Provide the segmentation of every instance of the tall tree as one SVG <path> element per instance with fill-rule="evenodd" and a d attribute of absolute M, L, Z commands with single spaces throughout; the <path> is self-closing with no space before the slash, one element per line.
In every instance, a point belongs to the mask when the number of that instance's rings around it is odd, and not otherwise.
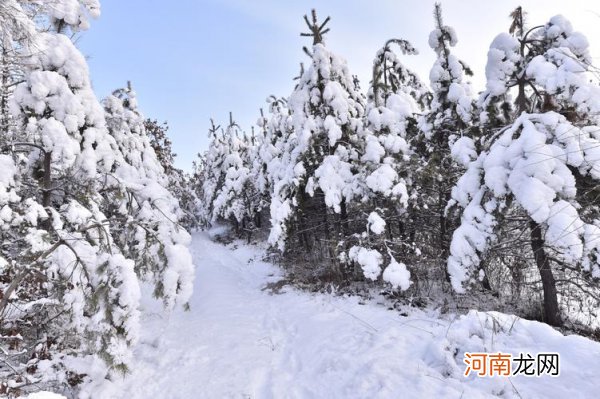
<path fill-rule="evenodd" d="M 125 254 L 136 262 L 136 268 L 141 275 L 148 273 L 154 276 L 156 296 L 163 299 L 167 307 L 172 308 L 176 302 L 186 306 L 191 293 L 193 280 L 193 267 L 188 248 L 191 237 L 178 222 L 184 216 L 176 198 L 169 190 L 169 177 L 165 172 L 152 146 L 145 128 L 145 119 L 138 109 L 136 95 L 129 84 L 127 88 L 117 90 L 110 96 L 104 100 L 105 114 L 108 131 L 114 140 L 122 159 L 117 158 L 112 171 L 117 180 L 108 179 L 102 192 L 106 200 L 106 207 L 119 234 L 119 243 Z"/>
<path fill-rule="evenodd" d="M 437 3 L 434 9 L 434 28 L 429 37 L 429 45 L 435 51 L 436 59 L 429 73 L 431 92 L 430 108 L 419 119 L 419 134 L 411 141 L 416 154 L 415 177 L 412 189 L 417 193 L 415 203 L 411 209 L 412 223 L 420 227 L 417 232 L 417 241 L 422 242 L 423 256 L 438 264 L 441 270 L 445 271 L 445 264 L 448 254 L 451 234 L 457 223 L 456 217 L 446 211 L 446 207 L 450 198 L 452 189 L 461 171 L 461 166 L 453 159 L 451 149 L 456 141 L 468 139 L 473 135 L 474 103 L 470 87 L 466 79 L 471 73 L 470 69 L 453 54 L 451 50 L 458 42 L 454 29 L 444 24 L 442 16 L 441 4 Z"/>
<path fill-rule="evenodd" d="M 527 29 L 524 25 L 524 12 L 519 8 L 512 15 L 511 35 L 506 32 L 495 37 L 488 53 L 487 89 L 482 95 L 483 118 L 487 123 L 487 141 L 477 160 L 471 163 L 453 192 L 453 199 L 464 208 L 461 225 L 454 234 L 448 266 L 456 290 L 461 291 L 498 235 L 498 231 L 507 225 L 506 213 L 513 208 L 521 210 L 527 223 L 521 229 L 528 231 L 530 250 L 541 280 L 545 322 L 560 326 L 562 320 L 557 291 L 555 272 L 562 270 L 569 277 L 591 282 L 600 277 L 598 262 L 598 221 L 597 204 L 589 200 L 597 185 L 599 167 L 597 125 L 599 87 L 589 81 L 590 59 L 587 40 L 562 16 L 553 17 L 547 24 Z M 511 92 L 516 92 L 514 107 L 504 106 Z M 493 111 L 502 108 L 507 111 L 501 119 Z"/>
<path fill-rule="evenodd" d="M 172 143 L 168 135 L 169 126 L 167 122 L 159 123 L 157 120 L 147 119 L 144 122 L 144 128 L 149 139 L 158 161 L 161 165 L 168 181 L 168 189 L 178 201 L 183 214 L 178 221 L 183 227 L 191 229 L 198 227 L 200 223 L 198 213 L 199 204 L 197 195 L 191 182 L 192 176 L 175 166 L 175 159 L 177 155 L 172 148 Z"/>
<path fill-rule="evenodd" d="M 398 48 L 403 55 L 415 55 L 418 51 L 408 42 L 401 39 L 391 39 L 377 52 L 373 65 L 373 76 L 368 94 L 365 117 L 364 128 L 360 131 L 361 157 L 354 162 L 357 166 L 361 200 L 360 211 L 369 216 L 363 221 L 366 231 L 362 234 L 355 234 L 352 240 L 356 243 L 349 251 L 349 256 L 360 264 L 387 264 L 382 279 L 389 282 L 395 287 L 408 288 L 410 275 L 404 264 L 396 262 L 396 257 L 407 259 L 415 249 L 406 225 L 408 217 L 409 197 L 408 188 L 412 181 L 411 164 L 412 150 L 408 142 L 411 137 L 415 135 L 416 123 L 415 115 L 421 112 L 428 101 L 428 91 L 414 72 L 405 67 L 394 49 Z M 370 277 L 374 279 L 380 275 L 376 267 L 370 267 Z"/>
<path fill-rule="evenodd" d="M 3 241 L 13 243 L 4 256 L 12 261 L 4 271 L 11 281 L 0 306 L 3 327 L 10 326 L 21 331 L 28 339 L 45 334 L 46 340 L 40 343 L 48 351 L 64 351 L 68 356 L 79 352 L 99 353 L 111 368 L 125 370 L 131 359 L 129 346 L 137 340 L 139 287 L 133 263 L 118 251 L 111 251 L 114 240 L 102 208 L 102 202 L 96 190 L 98 178 L 112 169 L 118 150 L 106 130 L 103 111 L 92 91 L 85 60 L 64 32 L 82 29 L 86 23 L 86 10 L 95 15 L 95 5 L 90 2 L 87 7 L 80 5 L 67 16 L 59 17 L 61 10 L 69 5 L 54 1 L 52 6 L 42 2 L 39 10 L 46 11 L 53 28 L 36 33 L 31 41 L 24 43 L 28 69 L 24 75 L 24 81 L 16 86 L 12 99 L 11 111 L 20 133 L 6 150 L 25 151 L 27 158 L 9 168 L 15 176 L 5 180 L 9 187 L 17 189 L 23 203 L 6 216 L 20 237 L 3 231 Z M 28 311 L 14 319 L 14 309 L 25 303 Z M 44 308 L 33 305 L 37 301 L 47 302 Z M 32 360 L 32 368 L 41 359 L 37 357 Z M 22 252 L 14 252 L 17 247 L 24 244 Z M 55 358 L 54 362 L 58 367 L 62 360 Z M 10 158 L 3 154 L 7 163 Z"/>
<path fill-rule="evenodd" d="M 312 38 L 312 48 L 304 50 L 311 60 L 308 68 L 304 69 L 288 102 L 291 113 L 291 133 L 288 137 L 287 154 L 282 157 L 286 161 L 279 179 L 274 185 L 274 197 L 271 203 L 271 220 L 273 224 L 269 240 L 271 244 L 284 247 L 291 234 L 300 233 L 300 241 L 306 249 L 318 243 L 307 232 L 319 225 L 326 237 L 333 237 L 318 251 L 323 251 L 332 267 L 329 272 L 339 277 L 337 244 L 348 229 L 348 204 L 356 195 L 356 172 L 351 161 L 359 157 L 357 149 L 358 132 L 362 123 L 365 100 L 347 66 L 345 61 L 327 49 L 323 41 L 323 35 L 329 31 L 327 27 L 328 17 L 320 24 L 313 9 L 311 19 L 304 17 L 310 32 L 301 34 Z"/>
<path fill-rule="evenodd" d="M 31 29 L 29 35 L 13 34 L 9 38 L 23 60 L 21 68 L 22 79 L 10 95 L 10 117 L 15 123 L 14 135 L 2 135 L 1 159 L 3 172 L 0 181 L 2 217 L 0 260 L 0 329 L 2 334 L 20 334 L 25 344 L 36 349 L 31 352 L 15 350 L 10 355 L 10 373 L 19 373 L 26 366 L 29 378 L 10 376 L 10 384 L 0 388 L 13 390 L 38 381 L 37 368 L 42 360 L 49 361 L 46 366 L 56 371 L 57 381 L 65 383 L 88 379 L 93 366 L 97 377 L 100 363 L 107 374 L 128 369 L 132 356 L 131 345 L 138 340 L 139 322 L 140 279 L 150 277 L 168 306 L 186 303 L 191 293 L 193 269 L 188 249 L 189 235 L 177 226 L 178 205 L 160 184 L 166 179 L 143 130 L 143 121 L 135 107 L 135 97 L 126 91 L 110 101 L 120 113 L 106 113 L 93 92 L 86 62 L 69 37 L 72 33 L 88 28 L 88 17 L 99 14 L 98 1 L 53 0 L 33 2 L 10 1 L 8 5 L 16 25 Z M 4 1 L 0 7 L 0 19 L 6 10 Z M 85 357 L 85 361 L 70 361 L 77 356 Z"/>
<path fill-rule="evenodd" d="M 219 217 L 226 220 L 233 219 L 239 233 L 243 232 L 249 236 L 255 228 L 255 218 L 261 207 L 259 194 L 252 176 L 253 165 L 256 158 L 256 143 L 253 135 L 248 135 L 241 130 L 230 113 L 230 122 L 225 131 L 228 153 L 225 159 L 225 174 L 222 187 L 219 187 L 213 205 L 213 217 Z"/>

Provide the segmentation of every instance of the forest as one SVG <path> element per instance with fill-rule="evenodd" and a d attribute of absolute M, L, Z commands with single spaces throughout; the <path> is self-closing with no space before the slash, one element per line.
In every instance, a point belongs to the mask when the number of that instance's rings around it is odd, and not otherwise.
<path fill-rule="evenodd" d="M 266 113 L 261 109 L 256 129 L 244 131 L 231 119 L 223 126 L 211 124 L 209 149 L 198 157 L 192 177 L 200 207 L 199 223 L 228 222 L 237 236 L 268 241 L 293 282 L 359 288 L 355 283 L 364 281 L 388 290 L 391 295 L 421 302 L 441 300 L 451 307 L 471 306 L 504 309 L 556 326 L 592 325 L 598 306 L 600 230 L 599 210 L 600 132 L 596 124 L 599 89 L 586 38 L 561 15 L 533 28 L 525 24 L 525 12 L 519 7 L 511 15 L 509 29 L 495 38 L 488 52 L 485 90 L 475 93 L 469 82 L 470 68 L 451 53 L 458 40 L 454 29 L 443 24 L 441 5 L 437 4 L 429 44 L 437 57 L 426 82 L 402 64 L 402 57 L 418 55 L 409 41 L 392 37 L 374 54 L 372 79 L 365 92 L 342 58 L 329 51 L 324 42 L 330 18 L 319 21 L 315 11 L 305 21 L 312 46 L 303 48 L 308 60 L 302 63 L 293 91 L 288 97 L 268 97 Z"/>
<path fill-rule="evenodd" d="M 336 33 L 329 17 L 321 18 L 314 9 L 304 17 L 306 44 L 297 77 L 290 76 L 290 92 L 269 96 L 264 104 L 257 104 L 257 124 L 241 127 L 233 116 L 207 124 L 209 141 L 188 172 L 177 168 L 168 124 L 143 115 L 132 83 L 126 81 L 107 98 L 97 99 L 86 60 L 75 41 L 100 14 L 99 0 L 1 0 L 0 11 L 0 396 L 19 397 L 45 388 L 72 397 L 94 397 L 94 385 L 135 371 L 135 348 L 144 332 L 143 296 L 149 290 L 167 312 L 193 313 L 194 276 L 205 255 L 194 255 L 192 236 L 208 231 L 218 244 L 265 248 L 262 259 L 278 266 L 283 278 L 266 286 L 273 291 L 288 285 L 302 291 L 370 299 L 383 297 L 389 310 L 436 309 L 442 315 L 495 311 L 546 324 L 561 332 L 600 340 L 600 87 L 587 38 L 560 14 L 545 21 L 530 21 L 524 8 L 515 9 L 488 48 L 484 88 L 471 85 L 472 70 L 453 53 L 460 35 L 444 22 L 441 4 L 434 7 L 428 44 L 436 60 L 429 71 L 412 71 L 404 61 L 420 52 L 402 37 L 381 38 L 381 48 L 373 50 L 371 81 L 361 83 L 342 57 L 326 46 L 327 37 Z"/>

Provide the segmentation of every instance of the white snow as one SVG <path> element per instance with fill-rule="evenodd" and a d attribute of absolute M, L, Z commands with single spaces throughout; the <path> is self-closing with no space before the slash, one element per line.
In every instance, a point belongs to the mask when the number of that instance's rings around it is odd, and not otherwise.
<path fill-rule="evenodd" d="M 376 234 L 380 234 L 384 232 L 385 230 L 386 223 L 382 217 L 376 212 L 371 212 L 369 215 L 368 220 L 368 224 L 371 231 Z"/>
<path fill-rule="evenodd" d="M 454 160 L 464 167 L 468 166 L 469 163 L 477 158 L 477 152 L 473 140 L 469 137 L 461 137 L 455 141 L 451 147 L 451 154 Z"/>
<path fill-rule="evenodd" d="M 279 268 L 259 260 L 263 251 L 239 244 L 227 248 L 210 241 L 208 232 L 194 235 L 193 250 L 198 271 L 190 313 L 178 310 L 169 317 L 161 313 L 159 304 L 146 300 L 144 308 L 142 337 L 135 351 L 136 358 L 130 375 L 109 385 L 95 386 L 90 393 L 93 398 L 121 398 L 126 394 L 127 399 L 170 398 L 443 398 L 547 398 L 597 397 L 596 373 L 600 364 L 600 344 L 578 336 L 563 336 L 547 325 L 493 312 L 470 312 L 464 316 L 447 315 L 442 317 L 433 310 L 424 311 L 408 307 L 401 312 L 388 310 L 374 301 L 364 304 L 359 298 L 301 292 L 286 287 L 278 295 L 263 289 L 266 284 L 281 279 Z M 488 377 L 464 376 L 463 358 L 465 351 L 519 353 L 560 352 L 560 377 Z"/>
<path fill-rule="evenodd" d="M 378 251 L 374 249 L 370 249 L 358 246 L 353 246 L 348 253 L 349 258 L 354 261 L 358 263 L 361 267 L 366 278 L 373 280 L 377 279 L 381 272 L 380 266 L 382 262 L 382 256 Z"/>
<path fill-rule="evenodd" d="M 41 392 L 36 392 L 28 395 L 22 399 L 66 399 L 66 397 L 61 395 L 46 391 L 39 391 Z"/>
<path fill-rule="evenodd" d="M 405 264 L 399 263 L 393 258 L 385 270 L 382 275 L 383 280 L 391 284 L 393 288 L 399 288 L 403 291 L 409 288 L 411 284 L 410 277 L 411 277 L 410 273 L 407 269 Z"/>

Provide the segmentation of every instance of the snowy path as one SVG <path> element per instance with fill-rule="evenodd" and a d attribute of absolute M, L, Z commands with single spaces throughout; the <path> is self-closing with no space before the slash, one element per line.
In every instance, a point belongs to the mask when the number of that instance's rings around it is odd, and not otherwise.
<path fill-rule="evenodd" d="M 273 295 L 261 290 L 267 282 L 277 280 L 280 273 L 274 266 L 261 262 L 259 251 L 243 246 L 234 250 L 212 242 L 204 233 L 194 237 L 193 251 L 198 268 L 196 286 L 190 312 L 177 311 L 170 316 L 164 316 L 149 301 L 145 308 L 144 334 L 136 352 L 137 359 L 133 373 L 113 386 L 121 397 L 130 399 L 195 398 L 419 398 L 537 397 L 560 398 L 594 397 L 600 358 L 600 344 L 578 337 L 564 337 L 544 325 L 520 320 L 513 324 L 513 317 L 495 315 L 500 324 L 505 323 L 505 332 L 492 330 L 492 318 L 475 312 L 451 322 L 437 318 L 433 314 L 415 310 L 406 317 L 375 304 L 360 305 L 356 298 L 342 298 L 324 294 L 313 295 L 286 288 L 281 295 Z M 561 377 L 526 378 L 516 377 L 511 379 L 463 377 L 462 352 L 484 350 L 517 353 L 521 351 L 561 351 Z"/>

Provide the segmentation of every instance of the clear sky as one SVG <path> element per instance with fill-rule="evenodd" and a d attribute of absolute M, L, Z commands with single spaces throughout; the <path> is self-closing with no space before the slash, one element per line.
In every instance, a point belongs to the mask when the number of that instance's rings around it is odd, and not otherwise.
<path fill-rule="evenodd" d="M 315 7 L 320 17 L 331 16 L 330 29 L 325 40 L 329 47 L 348 60 L 351 72 L 359 76 L 363 88 L 367 88 L 373 55 L 391 37 L 407 39 L 420 51 L 420 55 L 407 58 L 405 63 L 414 68 L 426 82 L 434 53 L 427 45 L 428 36 L 433 26 L 433 0 L 331 0 L 309 1 L 268 0 L 101 0 L 103 14 L 79 40 L 78 44 L 89 60 L 92 79 L 97 95 L 102 98 L 131 79 L 137 92 L 140 106 L 146 117 L 168 121 L 179 167 L 188 170 L 197 153 L 206 149 L 209 118 L 226 122 L 230 110 L 241 125 L 248 129 L 255 122 L 268 95 L 288 96 L 293 88 L 292 78 L 298 75 L 300 61 L 307 61 L 301 46 L 310 44 L 309 38 L 298 36 L 306 28 L 301 17 Z M 543 24 L 552 16 L 560 13 L 570 19 L 576 29 L 587 35 L 592 47 L 592 53 L 597 65 L 600 55 L 600 2 L 578 0 L 506 0 L 498 1 L 476 0 L 442 0 L 445 23 L 455 28 L 459 41 L 454 52 L 473 69 L 476 75 L 473 80 L 477 92 L 483 88 L 486 53 L 492 38 L 509 27 L 508 14 L 519 4 L 529 13 L 529 25 Z"/>

